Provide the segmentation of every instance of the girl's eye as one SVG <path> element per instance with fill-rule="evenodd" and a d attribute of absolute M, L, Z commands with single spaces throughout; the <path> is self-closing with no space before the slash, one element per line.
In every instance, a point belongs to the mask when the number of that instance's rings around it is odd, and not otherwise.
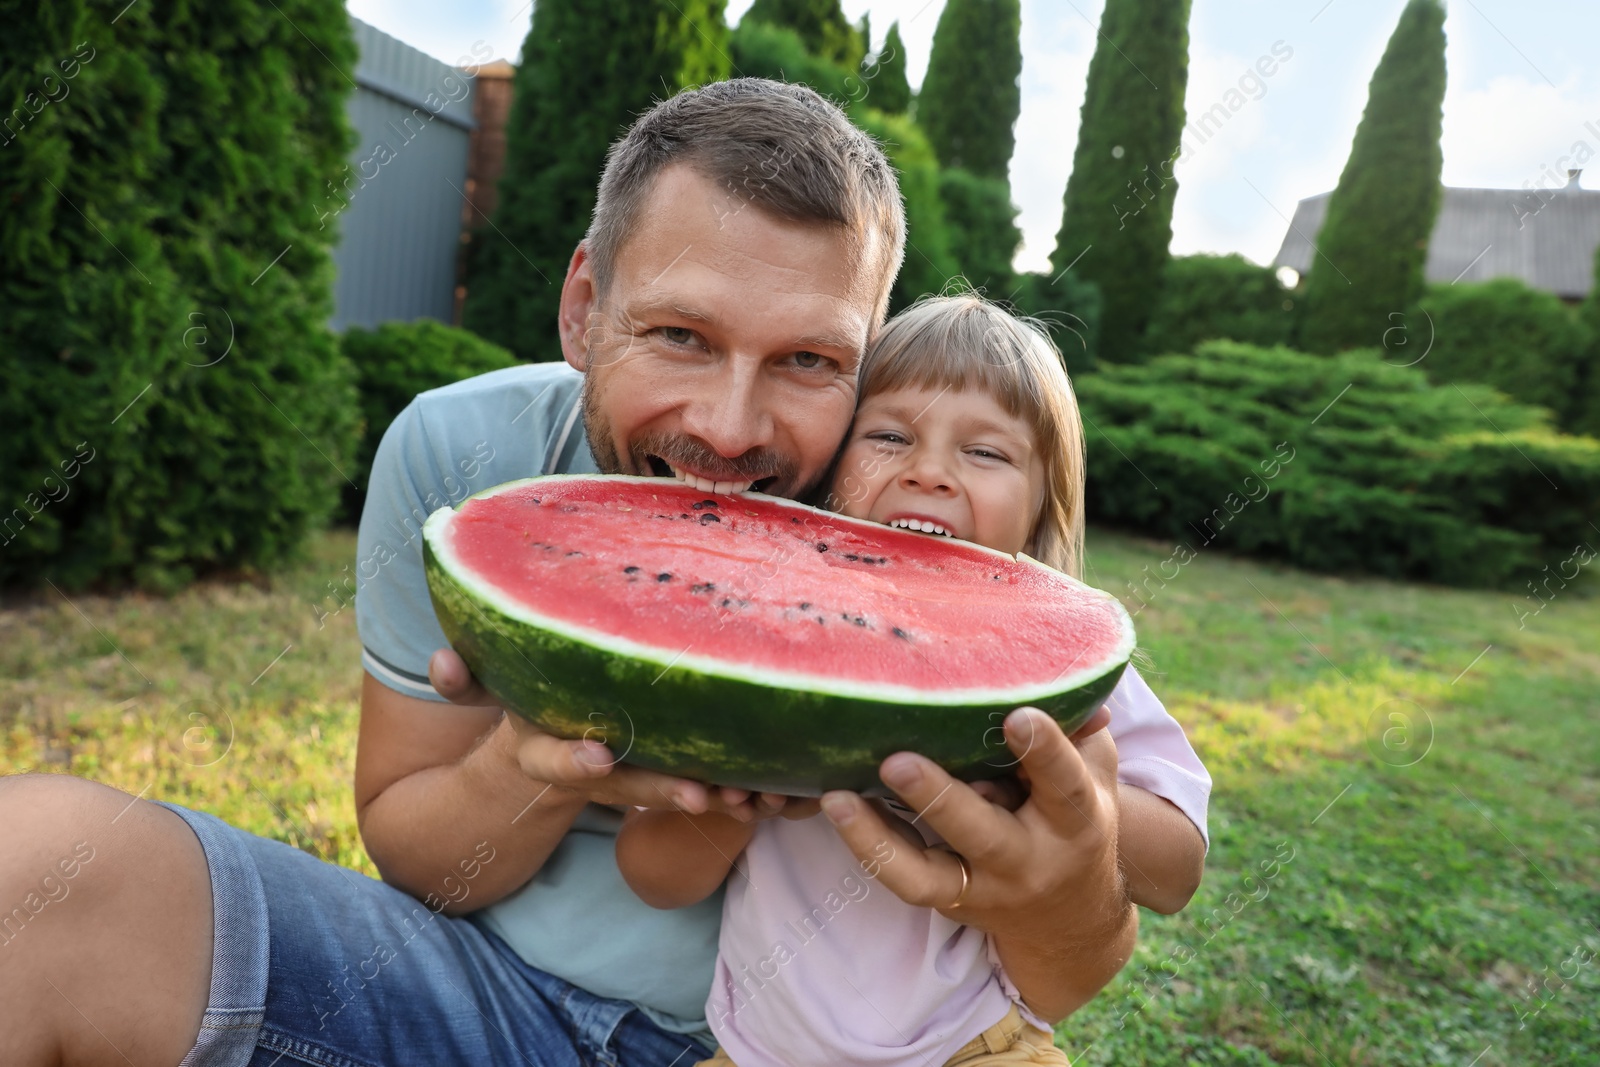
<path fill-rule="evenodd" d="M 987 459 L 992 459 L 1008 463 L 1007 456 L 993 450 L 979 447 L 971 449 L 970 454 Z"/>
<path fill-rule="evenodd" d="M 691 343 L 694 338 L 694 332 L 690 329 L 679 327 L 662 327 L 661 334 L 664 339 L 673 344 L 684 345 Z"/>
<path fill-rule="evenodd" d="M 896 431 L 877 431 L 866 435 L 868 439 L 892 445 L 902 445 L 908 443 L 907 438 L 903 435 Z"/>

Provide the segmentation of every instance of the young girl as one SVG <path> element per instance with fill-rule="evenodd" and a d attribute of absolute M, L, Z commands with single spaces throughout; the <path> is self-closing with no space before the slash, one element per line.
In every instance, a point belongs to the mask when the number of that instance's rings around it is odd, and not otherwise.
<path fill-rule="evenodd" d="M 823 816 L 742 823 L 723 815 L 639 810 L 628 814 L 616 845 L 622 875 L 647 904 L 677 908 L 703 900 L 727 881 L 716 972 L 706 1014 L 721 1048 L 707 1065 L 734 1067 L 1067 1064 L 1044 1019 L 1031 1011 L 1005 973 L 989 937 L 932 909 L 909 906 L 873 880 L 897 847 L 886 841 L 871 864 L 860 864 Z M 884 326 L 863 360 L 860 405 L 832 479 L 829 506 L 850 516 L 1027 554 L 1076 577 L 1082 568 L 1084 444 L 1075 398 L 1055 348 L 1044 333 L 976 296 L 924 299 Z M 1197 886 L 1206 845 L 1204 827 L 1210 780 L 1179 728 L 1130 666 L 1108 702 L 1118 755 L 1119 855 L 1133 901 L 1168 913 L 1181 909 Z M 913 812 L 892 801 L 885 806 L 903 820 L 903 847 L 941 842 Z"/>

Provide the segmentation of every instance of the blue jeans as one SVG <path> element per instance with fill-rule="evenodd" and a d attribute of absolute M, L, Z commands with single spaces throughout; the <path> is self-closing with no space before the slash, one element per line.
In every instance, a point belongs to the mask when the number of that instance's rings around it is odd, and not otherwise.
<path fill-rule="evenodd" d="M 501 939 L 471 919 L 438 915 L 399 890 L 364 875 L 323 862 L 295 848 L 240 831 L 211 815 L 157 801 L 186 820 L 204 849 L 212 883 L 214 936 L 211 990 L 198 1041 L 179 1067 L 410 1067 L 499 1067 L 688 1067 L 712 1054 L 697 1041 L 662 1029 L 630 1003 L 597 997 L 523 962 Z"/>

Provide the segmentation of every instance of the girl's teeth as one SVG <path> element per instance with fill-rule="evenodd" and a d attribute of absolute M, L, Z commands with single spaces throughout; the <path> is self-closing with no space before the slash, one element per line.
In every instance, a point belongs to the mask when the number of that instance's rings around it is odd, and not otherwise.
<path fill-rule="evenodd" d="M 932 533 L 949 537 L 954 536 L 941 525 L 930 521 L 910 519 L 898 519 L 889 524 L 893 527 L 900 528 L 921 532 Z"/>

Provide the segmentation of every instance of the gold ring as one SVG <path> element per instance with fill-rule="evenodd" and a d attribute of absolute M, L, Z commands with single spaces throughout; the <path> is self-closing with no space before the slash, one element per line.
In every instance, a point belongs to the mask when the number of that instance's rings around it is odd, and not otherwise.
<path fill-rule="evenodd" d="M 950 854 L 954 857 L 960 868 L 962 880 L 961 887 L 954 901 L 943 910 L 953 910 L 959 907 L 964 902 L 970 886 L 971 876 L 970 867 L 967 860 L 959 853 L 952 850 Z"/>

